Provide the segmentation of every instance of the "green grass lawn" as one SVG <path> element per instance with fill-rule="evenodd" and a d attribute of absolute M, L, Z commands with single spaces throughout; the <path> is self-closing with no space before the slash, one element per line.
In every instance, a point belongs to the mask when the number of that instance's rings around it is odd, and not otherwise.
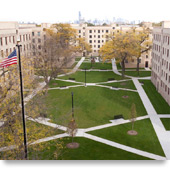
<path fill-rule="evenodd" d="M 79 87 L 63 90 L 52 90 L 48 91 L 48 95 L 46 99 L 48 106 L 48 114 L 53 122 L 63 125 L 67 126 L 69 121 L 71 120 L 71 108 L 72 104 L 71 97 L 71 92 L 74 92 L 74 105 L 75 117 L 77 124 L 79 128 L 85 128 L 105 124 L 110 122 L 108 121 L 113 119 L 114 115 L 118 115 L 122 114 L 125 119 L 129 119 L 130 112 L 132 103 L 136 103 L 137 116 L 142 116 L 147 114 L 145 109 L 138 94 L 133 92 L 125 91 L 116 91 L 100 87 Z M 122 96 L 129 96 L 129 98 L 123 99 Z"/>
<path fill-rule="evenodd" d="M 92 63 L 94 64 L 88 63 L 82 63 L 80 67 L 80 69 L 86 69 L 84 68 L 89 69 L 112 69 L 112 64 L 110 63 Z"/>
<path fill-rule="evenodd" d="M 117 67 L 117 69 L 122 69 L 122 68 L 120 64 L 121 63 L 116 63 Z"/>
<path fill-rule="evenodd" d="M 147 77 L 151 76 L 151 71 L 139 71 L 139 77 Z M 136 77 L 138 77 L 138 75 L 137 71 L 125 71 L 125 75 Z M 122 73 L 122 71 L 119 72 Z"/>
<path fill-rule="evenodd" d="M 136 90 L 136 88 L 132 80 L 128 80 L 130 81 L 119 82 L 111 83 L 102 84 L 101 82 L 101 85 L 111 86 L 117 88 L 124 88 Z"/>
<path fill-rule="evenodd" d="M 77 57 L 76 56 L 75 61 L 80 61 L 82 57 Z"/>
<path fill-rule="evenodd" d="M 63 82 L 65 81 L 55 80 L 51 80 L 49 84 L 49 86 L 50 88 L 59 87 L 67 86 L 80 85 L 79 83 Z"/>
<path fill-rule="evenodd" d="M 165 128 L 165 129 L 169 131 L 170 129 L 170 118 L 161 118 L 161 120 Z"/>
<path fill-rule="evenodd" d="M 157 91 L 155 86 L 154 86 L 150 80 L 141 80 L 139 81 L 145 84 L 142 86 L 144 89 L 152 104 L 158 114 L 170 114 L 170 107 L 166 101 L 164 99 Z"/>
<path fill-rule="evenodd" d="M 139 155 L 134 154 L 126 151 L 97 142 L 90 139 L 80 137 L 76 137 L 75 139 L 74 137 L 74 141 L 79 143 L 80 144 L 79 148 L 75 149 L 70 149 L 66 147 L 66 144 L 71 142 L 71 139 L 69 138 L 64 138 L 62 139 L 64 148 L 61 150 L 59 150 L 59 155 L 57 159 L 60 160 L 148 160 L 150 159 Z M 57 140 L 46 142 L 46 148 L 42 149 L 41 148 L 39 152 L 35 151 L 37 152 L 37 159 L 46 160 L 54 160 L 57 158 L 53 155 L 55 155 L 56 150 L 58 150 L 57 145 L 58 140 Z M 33 147 L 32 146 L 29 150 L 29 156 L 31 160 L 32 158 L 33 152 L 35 152 Z M 36 148 L 40 146 L 38 145 L 36 145 Z"/>
<path fill-rule="evenodd" d="M 117 75 L 111 71 L 106 72 L 90 71 L 92 72 L 86 71 L 86 82 L 89 83 L 103 82 L 107 82 L 109 78 L 114 78 L 116 80 L 122 80 L 122 77 L 118 75 Z M 70 78 L 75 78 L 76 81 L 80 82 L 84 82 L 85 80 L 85 71 L 78 71 L 75 73 L 67 76 L 61 77 L 60 78 L 60 79 L 64 79 L 68 80 Z M 126 77 L 125 79 L 127 79 Z"/>
<path fill-rule="evenodd" d="M 149 119 L 144 119 L 146 120 L 136 121 L 135 124 L 134 128 L 138 133 L 138 135 L 134 136 L 129 135 L 128 136 L 127 131 L 131 130 L 131 123 L 128 123 L 120 125 L 107 128 L 95 131 L 88 132 L 91 134 L 116 142 L 122 144 L 139 149 L 145 151 L 153 153 L 159 155 L 164 156 L 164 153 L 160 144 L 157 137 L 152 125 Z"/>

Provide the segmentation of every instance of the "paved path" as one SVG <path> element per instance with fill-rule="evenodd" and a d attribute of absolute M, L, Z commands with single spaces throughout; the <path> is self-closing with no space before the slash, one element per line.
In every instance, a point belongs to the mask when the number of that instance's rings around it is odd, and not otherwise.
<path fill-rule="evenodd" d="M 161 118 L 170 118 L 170 114 L 158 114 L 158 117 Z"/>
<path fill-rule="evenodd" d="M 42 118 L 38 118 L 34 119 L 30 117 L 27 116 L 27 119 L 32 121 L 35 122 L 48 126 L 59 129 L 65 131 L 67 130 L 67 128 L 63 126 L 48 122 L 49 120 L 50 119 Z"/>
<path fill-rule="evenodd" d="M 139 82 L 137 78 L 134 78 L 132 79 L 136 87 L 140 97 L 149 116 L 152 124 L 159 140 L 165 154 L 167 159 L 170 160 L 170 139 L 168 135 L 167 137 L 167 133 L 157 113 L 151 103 L 143 88 L 142 89 L 142 85 Z"/>
<path fill-rule="evenodd" d="M 110 123 L 98 126 L 87 128 L 83 131 L 86 132 L 87 132 L 101 129 L 110 127 L 119 125 L 127 123 L 131 122 L 129 121 L 131 120 L 118 119 L 116 120 L 109 120 L 113 123 Z M 150 117 L 147 115 L 139 117 L 138 118 L 137 116 L 136 121 L 146 119 Z"/>
<path fill-rule="evenodd" d="M 72 74 L 76 72 L 85 59 L 85 57 L 82 57 L 81 59 L 77 64 L 72 70 L 71 72 L 65 74 L 59 75 L 57 76 L 60 77 Z"/>
<path fill-rule="evenodd" d="M 98 142 L 106 144 L 110 146 L 118 148 L 129 152 L 134 153 L 138 155 L 139 155 L 153 159 L 158 160 L 166 160 L 166 158 L 161 156 L 157 155 L 147 152 L 143 151 L 127 146 L 121 144 L 105 139 L 89 134 L 84 133 L 86 134 L 83 136 L 89 139 L 91 139 Z"/>
<path fill-rule="evenodd" d="M 116 63 L 115 59 L 112 59 L 112 69 L 115 74 L 122 76 L 122 74 L 118 72 Z"/>

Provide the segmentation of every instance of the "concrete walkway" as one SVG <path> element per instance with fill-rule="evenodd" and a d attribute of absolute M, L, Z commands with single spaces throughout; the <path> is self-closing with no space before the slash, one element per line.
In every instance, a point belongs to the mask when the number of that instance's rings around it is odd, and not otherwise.
<path fill-rule="evenodd" d="M 72 70 L 71 72 L 64 74 L 58 75 L 58 77 L 60 77 L 72 74 L 76 72 L 85 59 L 85 57 L 82 57 L 81 59 Z"/>
<path fill-rule="evenodd" d="M 59 129 L 65 131 L 67 130 L 67 128 L 63 126 L 48 122 L 49 120 L 50 119 L 42 118 L 38 118 L 34 119 L 30 117 L 27 116 L 27 119 L 31 121 L 35 122 L 48 126 Z"/>
<path fill-rule="evenodd" d="M 168 135 L 167 137 L 167 133 L 158 115 L 150 101 L 143 88 L 142 89 L 142 85 L 139 82 L 137 78 L 134 78 L 132 79 L 136 87 L 140 97 L 148 114 L 154 129 L 157 135 L 158 139 L 159 140 L 165 154 L 167 159 L 170 160 L 170 139 Z"/>
<path fill-rule="evenodd" d="M 157 155 L 147 152 L 136 149 L 128 146 L 124 145 L 108 140 L 101 138 L 90 134 L 86 134 L 85 132 L 84 138 L 85 137 L 92 140 L 102 143 L 106 144 L 113 147 L 127 151 L 141 156 L 147 157 L 151 159 L 160 160 L 166 160 L 166 158 L 161 156 Z"/>

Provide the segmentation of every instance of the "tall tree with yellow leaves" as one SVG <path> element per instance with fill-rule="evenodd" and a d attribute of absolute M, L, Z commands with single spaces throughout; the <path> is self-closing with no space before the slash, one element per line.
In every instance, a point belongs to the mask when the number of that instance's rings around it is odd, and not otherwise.
<path fill-rule="evenodd" d="M 122 76 L 124 79 L 125 71 L 125 60 L 133 56 L 136 52 L 134 47 L 136 46 L 136 39 L 135 35 L 132 31 L 127 33 L 125 32 L 119 32 L 111 36 L 110 35 L 110 40 L 102 47 L 100 49 L 100 54 L 103 59 L 104 60 L 109 59 L 113 59 L 115 58 L 117 62 L 120 62 L 122 67 Z"/>
<path fill-rule="evenodd" d="M 17 65 L 13 65 L 0 71 L 0 159 L 9 160 L 20 160 L 24 159 L 23 129 L 22 118 L 21 108 L 20 101 L 20 85 L 19 74 L 18 70 Z M 41 126 L 37 123 L 32 121 L 27 121 L 26 123 L 27 135 L 28 149 L 31 144 L 37 140 L 45 137 L 51 134 L 53 134 L 56 129 L 52 130 L 45 126 Z M 31 94 L 34 90 L 34 89 L 38 87 L 37 83 L 34 78 L 33 73 L 33 68 L 29 63 L 30 59 L 22 57 L 23 74 L 24 94 L 25 97 Z M 46 113 L 45 104 L 42 99 L 43 93 L 39 92 L 37 100 L 36 97 L 33 102 L 27 103 L 25 110 L 26 115 L 34 120 L 38 117 L 43 115 L 39 113 Z M 38 153 L 46 146 L 39 143 L 39 147 L 35 147 L 28 159 L 41 159 L 41 153 L 38 157 Z M 62 148 L 60 144 L 58 144 L 58 148 Z"/>
<path fill-rule="evenodd" d="M 149 28 L 142 27 L 144 28 L 140 31 L 135 30 L 137 29 L 132 30 L 134 31 L 136 36 L 136 40 L 134 41 L 136 41 L 135 46 L 136 54 L 133 56 L 136 57 L 137 61 L 137 65 L 136 69 L 138 73 L 138 77 L 139 76 L 139 72 L 140 60 L 141 55 L 148 52 L 150 49 L 151 51 L 152 46 L 152 43 L 150 35 L 151 32 Z"/>
<path fill-rule="evenodd" d="M 52 79 L 57 77 L 57 76 L 61 71 L 61 70 L 69 65 L 69 63 L 73 63 L 74 59 L 74 55 L 77 50 L 75 46 L 76 40 L 76 30 L 72 28 L 69 24 L 54 24 L 50 29 L 46 29 L 45 32 L 44 41 L 43 39 L 41 47 L 41 51 L 40 53 L 37 47 L 34 48 L 35 58 L 34 62 L 36 71 L 37 74 L 43 76 L 46 83 L 48 87 L 48 85 L 51 80 Z"/>

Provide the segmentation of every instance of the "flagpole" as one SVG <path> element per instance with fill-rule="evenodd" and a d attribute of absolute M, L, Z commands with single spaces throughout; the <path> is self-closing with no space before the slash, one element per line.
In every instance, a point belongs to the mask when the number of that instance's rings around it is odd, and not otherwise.
<path fill-rule="evenodd" d="M 20 53 L 20 49 L 21 45 L 17 44 L 16 46 L 18 47 L 18 53 L 19 65 L 20 79 L 20 83 L 21 97 L 21 101 L 22 111 L 23 125 L 24 140 L 24 148 L 25 154 L 24 158 L 27 159 L 27 144 L 26 129 L 25 117 L 24 108 L 24 103 L 23 90 L 22 75 L 21 64 Z"/>

